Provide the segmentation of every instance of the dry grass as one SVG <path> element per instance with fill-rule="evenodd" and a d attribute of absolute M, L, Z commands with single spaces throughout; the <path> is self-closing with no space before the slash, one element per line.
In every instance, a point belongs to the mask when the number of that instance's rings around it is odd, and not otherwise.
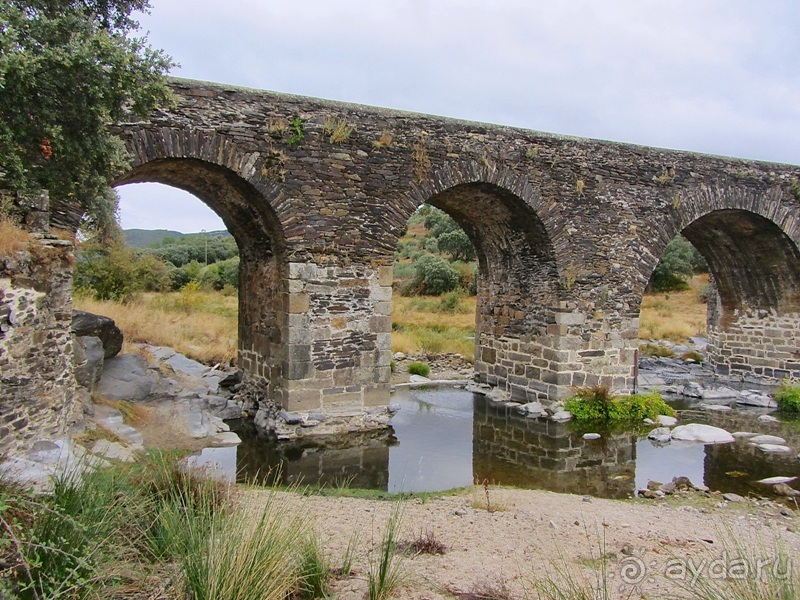
<path fill-rule="evenodd" d="M 0 217 L 0 256 L 8 256 L 27 248 L 31 240 L 30 234 L 26 231 L 7 219 Z"/>
<path fill-rule="evenodd" d="M 686 342 L 690 336 L 706 335 L 707 305 L 700 300 L 699 295 L 701 288 L 707 284 L 707 276 L 696 276 L 690 281 L 691 289 L 687 291 L 652 294 L 645 295 L 641 309 L 639 338 L 644 339 L 664 339 L 676 342 Z"/>
<path fill-rule="evenodd" d="M 206 364 L 231 364 L 235 362 L 237 346 L 237 298 L 211 292 L 193 292 L 189 298 L 180 293 L 158 294 L 146 294 L 127 304 L 99 301 L 88 298 L 75 298 L 75 305 L 78 309 L 107 316 L 113 319 L 123 332 L 126 342 L 143 343 L 170 347 L 190 358 Z"/>
<path fill-rule="evenodd" d="M 75 298 L 76 308 L 108 316 L 115 320 L 129 342 L 168 346 L 185 355 L 206 364 L 231 364 L 235 362 L 237 343 L 237 297 L 188 289 L 181 293 L 145 294 L 129 304 L 96 301 L 88 298 Z M 446 311 L 441 298 L 407 297 L 395 295 L 393 299 L 393 316 L 392 351 L 409 354 L 426 353 L 457 353 L 471 360 L 474 354 L 476 300 L 475 296 L 464 296 Z M 703 276 L 692 279 L 692 289 L 684 292 L 646 295 L 642 303 L 640 339 L 665 339 L 681 342 L 692 336 L 706 334 L 706 305 L 699 300 L 699 290 L 707 282 Z"/>
<path fill-rule="evenodd" d="M 393 314 L 392 351 L 409 354 L 424 353 L 436 354 L 441 353 L 457 353 L 472 361 L 474 353 L 476 298 L 469 296 L 462 297 L 452 311 L 441 311 L 439 298 L 402 297 L 397 294 L 393 299 Z"/>

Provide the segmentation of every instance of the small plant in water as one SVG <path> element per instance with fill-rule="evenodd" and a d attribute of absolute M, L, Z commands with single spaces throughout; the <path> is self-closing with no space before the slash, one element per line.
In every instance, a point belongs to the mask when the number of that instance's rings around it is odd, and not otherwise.
<path fill-rule="evenodd" d="M 407 366 L 407 370 L 409 374 L 414 375 L 419 375 L 423 377 L 427 377 L 430 373 L 430 368 L 427 364 L 420 362 L 412 362 Z"/>
<path fill-rule="evenodd" d="M 569 411 L 577 421 L 600 423 L 619 423 L 623 422 L 638 423 L 646 418 L 655 419 L 660 415 L 674 416 L 674 410 L 666 404 L 658 392 L 618 396 L 612 395 L 607 386 L 596 386 L 589 388 L 576 388 L 574 396 L 565 404 L 565 410 Z"/>
<path fill-rule="evenodd" d="M 774 397 L 781 411 L 788 413 L 800 413 L 800 385 L 792 385 L 789 380 L 784 380 L 778 390 L 774 393 Z"/>

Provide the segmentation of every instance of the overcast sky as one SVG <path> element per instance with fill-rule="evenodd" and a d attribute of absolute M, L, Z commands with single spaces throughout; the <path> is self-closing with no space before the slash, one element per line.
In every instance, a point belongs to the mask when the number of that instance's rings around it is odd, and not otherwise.
<path fill-rule="evenodd" d="M 795 164 L 800 163 L 800 0 L 481 0 L 152 0 L 152 13 L 139 19 L 153 46 L 162 48 L 182 65 L 172 72 L 176 76 L 522 127 L 542 131 Z M 121 223 L 124 228 L 168 228 L 186 232 L 224 228 L 218 217 L 192 196 L 150 184 L 121 186 Z"/>

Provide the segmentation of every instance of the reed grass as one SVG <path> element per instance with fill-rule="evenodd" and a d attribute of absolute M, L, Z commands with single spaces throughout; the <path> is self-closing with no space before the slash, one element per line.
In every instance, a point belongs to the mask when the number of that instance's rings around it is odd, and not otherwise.
<path fill-rule="evenodd" d="M 368 582 L 368 600 L 384 600 L 392 596 L 402 584 L 406 574 L 402 556 L 398 551 L 398 543 L 403 511 L 401 503 L 396 503 L 393 507 L 386 525 L 380 545 L 378 557 L 371 556 L 369 563 Z"/>

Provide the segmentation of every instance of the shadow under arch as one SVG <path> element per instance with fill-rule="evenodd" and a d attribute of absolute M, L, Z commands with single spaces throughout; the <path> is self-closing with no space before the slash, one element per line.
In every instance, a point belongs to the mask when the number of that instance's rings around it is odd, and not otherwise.
<path fill-rule="evenodd" d="M 554 348 L 553 307 L 558 305 L 559 280 L 554 248 L 545 224 L 533 208 L 515 193 L 497 184 L 483 181 L 474 181 L 452 185 L 431 195 L 426 202 L 450 215 L 466 233 L 475 248 L 478 261 L 475 368 L 479 381 L 503 388 L 516 400 L 528 401 L 558 398 L 559 368 L 556 357 L 542 358 Z"/>
<path fill-rule="evenodd" d="M 708 360 L 720 374 L 751 374 L 779 378 L 800 376 L 800 248 L 780 224 L 765 216 L 744 208 L 715 208 L 691 220 L 679 233 L 691 242 L 708 263 L 711 285 L 707 315 L 708 341 Z"/>
<path fill-rule="evenodd" d="M 285 352 L 284 341 L 288 318 L 283 307 L 286 277 L 285 238 L 279 219 L 267 200 L 258 189 L 229 168 L 195 158 L 158 158 L 135 166 L 111 183 L 115 187 L 131 183 L 160 183 L 184 190 L 194 195 L 218 214 L 236 241 L 240 251 L 238 341 L 238 366 L 248 379 L 257 386 L 269 385 L 280 380 Z"/>

